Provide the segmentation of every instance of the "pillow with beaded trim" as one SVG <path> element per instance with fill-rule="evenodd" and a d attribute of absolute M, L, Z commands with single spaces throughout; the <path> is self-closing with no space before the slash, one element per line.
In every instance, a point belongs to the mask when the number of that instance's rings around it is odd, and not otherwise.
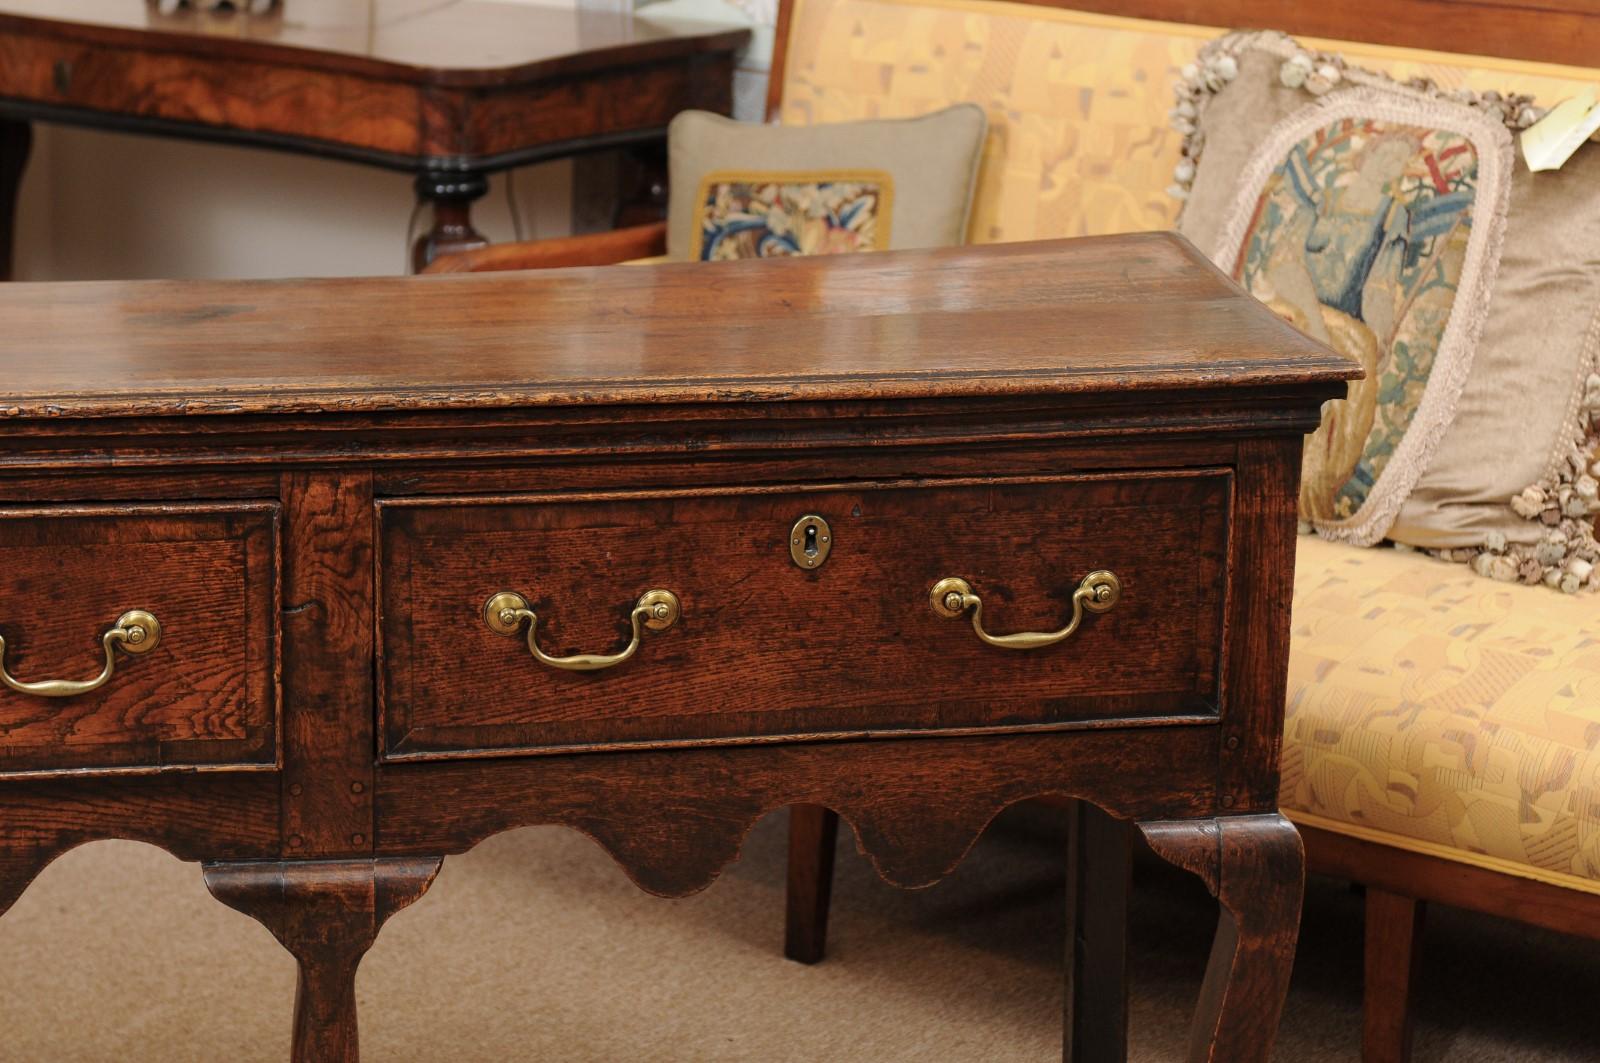
<path fill-rule="evenodd" d="M 1242 32 L 1211 42 L 1180 82 L 1174 119 L 1187 138 L 1174 192 L 1185 200 L 1178 228 L 1246 288 L 1300 328 L 1363 361 L 1369 376 L 1325 408 L 1321 427 L 1306 440 L 1300 515 L 1321 536 L 1362 546 L 1388 540 L 1469 563 L 1484 576 L 1575 590 L 1600 586 L 1594 529 L 1600 401 L 1600 145 L 1587 144 L 1560 171 L 1531 173 L 1513 148 L 1513 134 L 1542 115 L 1527 95 L 1443 91 L 1421 79 L 1401 84 L 1271 32 Z"/>

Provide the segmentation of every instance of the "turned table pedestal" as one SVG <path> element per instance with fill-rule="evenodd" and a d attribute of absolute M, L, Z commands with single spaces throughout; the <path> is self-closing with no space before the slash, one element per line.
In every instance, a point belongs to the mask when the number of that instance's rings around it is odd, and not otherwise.
<path fill-rule="evenodd" d="M 0 679 L 0 912 L 60 853 L 95 838 L 140 838 L 202 865 L 213 894 L 263 922 L 300 963 L 295 1059 L 355 1060 L 354 971 L 386 919 L 425 892 L 444 857 L 515 826 L 562 823 L 591 836 L 646 891 L 677 896 L 709 886 L 759 818 L 788 804 L 836 810 L 886 881 L 912 888 L 946 876 L 1000 809 L 1049 794 L 1137 826 L 1158 854 L 1201 877 L 1222 909 L 1190 1054 L 1231 1063 L 1267 1059 L 1289 977 L 1304 872 L 1297 833 L 1275 810 L 1301 438 L 1356 369 L 1244 296 L 1176 236 L 1151 236 L 768 262 L 289 283 L 102 283 L 0 287 Z"/>

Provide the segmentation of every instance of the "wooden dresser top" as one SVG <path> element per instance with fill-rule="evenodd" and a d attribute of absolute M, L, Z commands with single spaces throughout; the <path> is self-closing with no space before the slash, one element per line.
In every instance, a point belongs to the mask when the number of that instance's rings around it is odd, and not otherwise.
<path fill-rule="evenodd" d="M 1360 375 L 1356 363 L 1304 337 L 1213 269 L 1189 243 L 1167 233 L 1067 241 L 789 260 L 400 278 L 266 282 L 109 282 L 0 285 L 0 416 L 14 419 L 427 410 L 551 406 L 1083 395 L 1116 390 L 1208 391 L 1331 384 Z"/>

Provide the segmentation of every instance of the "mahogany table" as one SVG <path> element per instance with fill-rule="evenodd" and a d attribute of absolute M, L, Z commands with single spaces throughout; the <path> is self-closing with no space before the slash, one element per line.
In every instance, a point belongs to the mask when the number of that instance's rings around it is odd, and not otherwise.
<path fill-rule="evenodd" d="M 412 257 L 418 269 L 436 254 L 483 245 L 470 220 L 470 204 L 486 193 L 488 174 L 546 159 L 660 139 L 669 120 L 682 109 L 730 110 L 734 58 L 749 36 L 745 29 L 628 13 L 466 0 L 288 0 L 279 16 L 160 14 L 141 0 L 0 0 L 0 280 L 9 279 L 15 202 L 34 120 L 283 149 L 415 173 L 418 199 L 434 208 L 432 229 L 418 238 Z"/>
<path fill-rule="evenodd" d="M 1304 873 L 1298 836 L 1276 808 L 1301 438 L 1358 367 L 1284 324 L 1170 234 L 1090 240 L 758 262 L 305 282 L 145 282 L 0 285 L 0 913 L 60 853 L 95 838 L 139 838 L 202 864 L 213 894 L 262 921 L 300 961 L 295 1060 L 355 1060 L 354 970 L 387 916 L 423 895 L 444 857 L 514 826 L 562 823 L 593 837 L 644 890 L 678 896 L 709 886 L 759 817 L 786 804 L 824 805 L 840 812 L 885 880 L 920 887 L 949 873 L 1001 808 L 1045 794 L 1079 799 L 1138 826 L 1157 853 L 1202 877 L 1222 907 L 1190 1058 L 1265 1063 L 1288 984 Z"/>

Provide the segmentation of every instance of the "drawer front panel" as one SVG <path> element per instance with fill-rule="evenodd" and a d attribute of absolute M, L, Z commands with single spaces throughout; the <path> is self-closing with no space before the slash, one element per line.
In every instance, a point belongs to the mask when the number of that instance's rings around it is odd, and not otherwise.
<path fill-rule="evenodd" d="M 6 674 L 22 684 L 59 680 L 76 685 L 62 697 L 0 687 L 0 776 L 60 772 L 143 772 L 185 767 L 272 768 L 277 762 L 278 505 L 269 501 L 231 504 L 79 506 L 0 510 L 0 622 Z M 107 661 L 103 636 L 131 609 L 154 616 L 159 629 L 141 628 L 137 640 L 155 632 L 153 647 L 112 647 L 110 676 L 93 691 L 80 688 L 100 676 Z"/>
<path fill-rule="evenodd" d="M 390 500 L 381 503 L 381 695 L 386 756 L 400 758 L 595 747 L 1082 724 L 1122 718 L 1210 717 L 1215 714 L 1232 477 L 1225 469 L 1139 476 L 1015 479 L 924 484 L 568 498 Z M 970 611 L 952 620 L 932 609 L 929 592 L 942 577 L 960 577 L 983 602 L 983 626 L 993 634 L 1060 629 L 1074 613 L 1074 593 L 1093 570 L 1112 570 L 1120 582 L 1121 598 L 1055 645 L 1021 651 L 985 644 L 973 630 Z M 510 639 L 490 629 L 483 606 L 497 591 L 517 592 L 538 618 L 536 644 L 548 656 L 614 654 L 630 644 L 630 610 L 650 590 L 672 591 L 681 613 L 665 630 L 643 630 L 636 653 L 620 664 L 591 671 L 565 671 L 532 658 L 524 617 Z M 792 559 L 791 528 L 808 513 L 823 517 L 830 533 L 825 560 L 811 570 Z"/>

